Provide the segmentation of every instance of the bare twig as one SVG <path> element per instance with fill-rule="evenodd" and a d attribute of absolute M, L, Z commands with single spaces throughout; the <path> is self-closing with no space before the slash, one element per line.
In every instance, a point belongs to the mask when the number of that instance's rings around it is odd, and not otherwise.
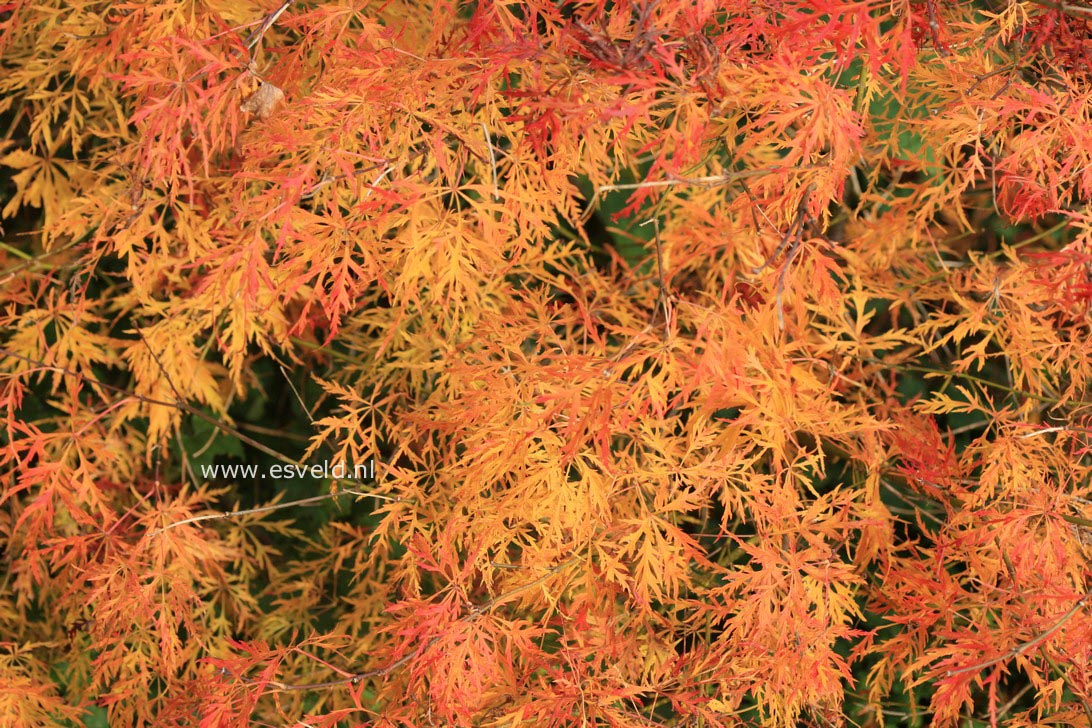
<path fill-rule="evenodd" d="M 351 674 L 332 680 L 302 684 L 290 684 L 277 681 L 268 681 L 265 685 L 270 688 L 269 692 L 291 692 L 326 689 L 348 684 L 355 685 L 365 680 L 377 677 L 383 677 L 395 671 L 427 651 L 441 639 L 442 635 L 437 635 L 424 642 L 415 649 L 397 660 L 383 667 Z M 578 561 L 579 555 L 573 557 L 551 568 L 541 577 L 504 593 L 470 609 L 458 621 L 471 622 L 482 614 L 488 612 L 519 594 L 542 584 L 555 575 Z M 244 676 L 239 676 L 242 681 L 249 684 L 256 683 L 254 679 Z"/>
<path fill-rule="evenodd" d="M 145 404 L 176 408 L 201 419 L 225 433 L 234 437 L 280 462 L 302 468 L 302 463 L 250 437 L 236 428 L 183 401 L 167 401 L 141 395 L 131 390 L 107 383 L 85 374 L 43 362 L 0 347 L 0 355 L 6 356 L 36 365 L 44 371 L 50 371 L 76 378 L 107 390 L 121 394 Z M 377 498 L 398 502 L 404 500 L 371 492 L 362 495 L 371 495 Z M 345 478 L 338 478 L 347 482 L 361 483 L 355 479 Z"/>
<path fill-rule="evenodd" d="M 1087 18 L 1092 14 L 1092 7 L 1064 3 L 1054 2 L 1050 0 L 1031 0 L 1033 3 L 1059 11 L 1065 14 L 1071 15 L 1076 17 Z"/>
<path fill-rule="evenodd" d="M 320 502 L 346 495 L 354 495 L 364 497 L 370 496 L 386 500 L 393 501 L 398 499 L 373 493 L 349 489 L 282 503 L 276 503 L 244 510 L 201 515 L 173 522 L 151 532 L 148 536 L 155 537 L 162 533 L 184 525 L 214 520 L 220 520 L 249 515 L 264 513 L 287 508 L 314 505 Z"/>
<path fill-rule="evenodd" d="M 177 401 L 181 401 L 183 397 L 170 376 L 157 353 L 145 336 L 142 330 L 139 326 L 134 326 L 134 329 L 150 353 L 160 372 L 164 376 Z"/>
<path fill-rule="evenodd" d="M 752 274 L 757 275 L 767 268 L 790 246 L 794 248 L 799 245 L 803 228 L 807 220 L 807 208 L 808 199 L 815 186 L 811 185 L 803 194 L 799 203 L 792 222 L 788 230 L 782 234 L 779 245 L 763 264 L 753 269 Z"/>
<path fill-rule="evenodd" d="M 388 165 L 373 181 L 366 191 L 362 198 L 366 200 L 372 193 L 378 184 L 393 170 L 393 166 Z"/>
<path fill-rule="evenodd" d="M 745 180 L 741 179 L 739 182 L 741 187 L 751 202 L 750 210 L 752 222 L 757 235 L 761 227 L 758 216 L 760 212 L 763 218 L 775 232 L 779 232 L 776 225 L 771 221 L 762 208 L 757 198 Z"/>
<path fill-rule="evenodd" d="M 480 123 L 488 147 L 492 173 L 493 197 L 494 201 L 499 201 L 498 175 L 496 157 L 494 149 L 488 129 L 484 123 Z"/>
<path fill-rule="evenodd" d="M 1038 646 L 1048 639 L 1059 630 L 1075 615 L 1079 612 L 1092 597 L 1092 589 L 1089 589 L 1078 601 L 1049 628 L 1034 638 L 1018 645 L 1000 656 L 962 668 L 947 671 L 946 676 L 953 676 L 987 668 L 1018 656 Z"/>
<path fill-rule="evenodd" d="M 1061 426 L 1048 427 L 1017 436 L 1021 439 L 1026 439 L 1044 434 L 1069 430 L 1068 426 L 1063 425 Z"/>
<path fill-rule="evenodd" d="M 713 187 L 728 184 L 740 180 L 781 172 L 789 172 L 807 169 L 815 169 L 816 165 L 797 167 L 776 167 L 748 170 L 729 174 L 686 178 L 681 177 L 662 180 L 653 180 L 636 183 L 616 184 L 597 186 L 595 190 L 597 195 L 606 192 L 675 186 L 682 185 Z"/>
<path fill-rule="evenodd" d="M 254 58 L 256 48 L 266 33 L 293 2 L 293 0 L 284 0 L 281 5 L 262 19 L 257 27 L 243 42 L 249 57 L 244 69 L 249 71 L 253 76 L 260 78 L 255 69 Z M 200 70 L 187 79 L 187 83 L 193 83 L 209 74 L 209 70 Z M 234 54 L 235 58 L 241 60 L 242 52 L 237 49 Z"/>
<path fill-rule="evenodd" d="M 22 271 L 42 264 L 45 259 L 68 251 L 89 240 L 97 230 L 97 226 L 78 238 L 74 239 L 67 243 L 36 255 L 31 255 L 20 252 L 16 253 L 26 261 L 3 271 L 6 275 L 0 281 L 0 286 L 4 285 Z"/>
<path fill-rule="evenodd" d="M 261 23 L 247 38 L 244 42 L 245 47 L 251 52 L 252 57 L 257 46 L 261 41 L 265 34 L 287 9 L 292 4 L 293 0 L 286 0 L 276 9 L 267 15 Z"/>
<path fill-rule="evenodd" d="M 670 303 L 667 280 L 665 278 L 663 256 L 658 214 L 643 224 L 651 223 L 654 227 L 654 240 L 656 256 L 659 297 L 659 303 L 665 317 L 663 337 L 665 342 L 669 337 L 672 318 L 672 308 Z"/>
<path fill-rule="evenodd" d="M 281 429 L 277 429 L 263 426 L 247 422 L 240 422 L 239 426 L 245 429 L 261 434 L 284 439 L 289 439 L 309 443 L 311 439 L 305 435 Z"/>
<path fill-rule="evenodd" d="M 38 367 L 40 371 L 57 373 L 78 378 L 92 384 L 117 393 L 123 394 L 137 401 L 144 403 L 171 407 L 180 406 L 180 403 L 170 402 L 141 395 L 128 389 L 107 383 L 85 374 L 47 363 L 43 361 L 19 354 L 0 346 L 0 355 L 9 357 L 29 363 Z M 14 374 L 9 372 L 9 376 Z"/>
<path fill-rule="evenodd" d="M 671 317 L 671 312 L 668 297 L 668 287 L 665 279 L 661 237 L 658 218 L 653 218 L 655 247 L 657 260 L 657 269 L 660 299 L 665 318 L 665 340 L 668 335 Z"/>
<path fill-rule="evenodd" d="M 292 391 L 298 403 L 312 425 L 314 425 L 314 419 L 310 410 L 306 404 L 302 396 L 291 379 L 288 372 L 282 363 L 278 359 L 277 365 L 286 382 Z"/>
<path fill-rule="evenodd" d="M 753 270 L 752 274 L 757 275 L 767 268 L 788 249 L 786 259 L 777 276 L 776 297 L 777 313 L 779 328 L 784 329 L 783 302 L 783 295 L 788 272 L 792 263 L 799 251 L 803 238 L 803 230 L 808 220 L 807 207 L 810 195 L 815 189 L 814 182 L 804 192 L 799 203 L 793 220 L 788 230 L 782 236 L 779 245 L 763 264 Z"/>

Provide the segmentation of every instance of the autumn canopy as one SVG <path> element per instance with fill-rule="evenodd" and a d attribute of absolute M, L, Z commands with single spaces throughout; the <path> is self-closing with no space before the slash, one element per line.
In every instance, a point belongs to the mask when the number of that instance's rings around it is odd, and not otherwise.
<path fill-rule="evenodd" d="M 180 0 L 0 2 L 0 726 L 427 726 L 677 728 L 736 726 L 1090 726 L 1092 705 L 1092 9 L 1086 0 L 526 0 Z"/>

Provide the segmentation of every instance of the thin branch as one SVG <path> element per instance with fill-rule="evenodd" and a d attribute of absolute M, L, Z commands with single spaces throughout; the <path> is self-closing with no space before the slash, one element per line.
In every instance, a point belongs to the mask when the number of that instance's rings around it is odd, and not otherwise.
<path fill-rule="evenodd" d="M 752 271 L 752 275 L 757 275 L 767 268 L 788 248 L 786 259 L 777 276 L 776 297 L 777 316 L 780 329 L 784 329 L 783 296 L 787 275 L 792 263 L 799 251 L 803 240 L 803 231 L 808 221 L 807 206 L 811 193 L 816 189 L 813 182 L 804 192 L 800 200 L 793 220 L 788 230 L 783 233 L 778 246 L 762 265 Z"/>
<path fill-rule="evenodd" d="M 778 246 L 762 264 L 752 270 L 752 275 L 757 275 L 770 266 L 790 245 L 794 248 L 799 244 L 804 226 L 807 220 L 807 212 L 806 208 L 810 192 L 815 188 L 812 184 L 802 197 L 797 207 L 796 212 L 788 230 L 781 234 L 781 239 Z"/>
<path fill-rule="evenodd" d="M 139 402 L 171 407 L 179 406 L 179 403 L 166 401 L 144 396 L 125 388 L 107 383 L 85 374 L 50 364 L 40 360 L 18 354 L 0 346 L 0 355 L 9 357 L 35 365 L 39 371 L 48 372 L 54 372 L 68 376 L 72 376 L 110 391 L 125 395 Z M 8 372 L 8 376 L 17 376 L 18 372 Z M 26 374 L 34 370 L 27 370 Z"/>
<path fill-rule="evenodd" d="M 365 192 L 362 199 L 368 199 L 378 184 L 393 170 L 393 166 L 388 165 L 375 179 Z"/>
<path fill-rule="evenodd" d="M 22 271 L 42 264 L 45 259 L 70 250 L 90 239 L 99 228 L 96 226 L 63 246 L 59 246 L 28 258 L 26 254 L 20 252 L 19 256 L 24 258 L 25 262 L 4 270 L 5 277 L 0 280 L 0 285 L 4 285 Z"/>
<path fill-rule="evenodd" d="M 1053 398 L 1013 387 L 966 372 L 951 371 L 909 363 L 896 363 L 886 362 L 873 357 L 865 356 L 861 360 L 880 365 L 903 373 L 914 372 L 932 375 L 949 379 L 960 379 L 995 388 L 1016 395 L 1025 397 L 1049 404 L 1058 404 L 1058 401 Z M 1071 404 L 1084 405 L 1092 403 L 1083 400 L 1070 402 Z"/>
<path fill-rule="evenodd" d="M 294 0 L 284 0 L 280 6 L 262 19 L 259 25 L 243 42 L 245 50 L 249 55 L 249 61 L 245 64 L 244 71 L 249 71 L 253 76 L 260 78 L 255 69 L 254 58 L 256 48 L 266 33 L 292 3 Z M 192 83 L 209 75 L 208 69 L 198 71 L 187 79 L 187 83 Z M 243 54 L 240 50 L 236 49 L 233 54 L 235 58 L 240 60 Z M 209 38 L 214 39 L 218 35 L 214 35 Z"/>
<path fill-rule="evenodd" d="M 232 436 L 280 462 L 302 468 L 303 463 L 284 454 L 247 435 L 236 428 L 183 401 L 172 402 L 144 396 L 123 387 L 112 385 L 85 374 L 21 355 L 0 346 L 0 355 L 7 356 L 36 365 L 44 371 L 50 371 L 77 378 L 81 380 L 128 397 L 145 404 L 176 408 L 201 419 L 225 433 Z M 363 494 L 395 502 L 404 500 L 371 492 Z M 362 482 L 351 478 L 337 479 L 355 483 Z"/>
<path fill-rule="evenodd" d="M 1060 617 L 1054 625 L 1034 638 L 1018 645 L 1005 653 L 995 658 L 962 668 L 947 671 L 946 675 L 949 677 L 990 667 L 1018 656 L 1043 643 L 1064 626 L 1073 616 L 1079 612 L 1092 597 L 1092 589 L 1089 589 L 1065 614 Z"/>
<path fill-rule="evenodd" d="M 292 391 L 298 403 L 312 425 L 314 425 L 314 419 L 310 410 L 307 406 L 302 396 L 296 387 L 289 374 L 281 362 L 277 360 L 277 365 L 282 375 Z"/>
<path fill-rule="evenodd" d="M 166 380 L 177 401 L 182 401 L 183 397 L 170 376 L 157 353 L 145 336 L 141 328 L 134 325 L 134 329 L 150 353 L 160 372 Z"/>
<path fill-rule="evenodd" d="M 605 192 L 667 187 L 682 185 L 713 187 L 732 183 L 739 180 L 781 172 L 789 172 L 815 168 L 815 165 L 799 167 L 776 167 L 748 170 L 730 174 L 707 176 L 692 178 L 677 178 L 661 180 L 653 180 L 636 183 L 616 184 L 598 186 L 594 189 L 597 195 Z"/>
<path fill-rule="evenodd" d="M 305 435 L 300 434 L 281 429 L 277 429 L 263 426 L 247 422 L 240 422 L 239 427 L 264 435 L 303 442 L 310 443 L 310 438 Z"/>
<path fill-rule="evenodd" d="M 365 680 L 377 677 L 384 677 L 400 668 L 432 647 L 441 639 L 442 635 L 436 635 L 420 645 L 416 649 L 384 667 L 356 673 L 332 680 L 302 684 L 290 684 L 277 681 L 268 681 L 264 686 L 273 688 L 267 692 L 291 692 L 326 689 L 348 684 L 355 685 Z M 470 609 L 459 621 L 470 622 L 522 592 L 535 588 L 579 560 L 580 556 L 575 556 L 551 568 L 541 577 L 504 593 Z M 245 676 L 239 676 L 244 683 L 253 684 L 258 681 Z"/>
<path fill-rule="evenodd" d="M 26 261 L 32 262 L 36 260 L 34 256 L 10 245 L 0 240 L 0 249 L 12 255 L 14 255 Z M 0 235 L 3 235 L 3 228 L 0 226 Z"/>
<path fill-rule="evenodd" d="M 1075 5 L 1068 3 L 1060 3 L 1049 0 L 1031 0 L 1033 3 L 1059 11 L 1063 13 L 1077 17 L 1086 18 L 1092 15 L 1092 7 Z"/>
<path fill-rule="evenodd" d="M 252 32 L 244 42 L 245 46 L 252 56 L 257 46 L 261 41 L 265 34 L 286 10 L 292 4 L 293 0 L 284 0 L 284 2 L 275 10 L 266 16 L 259 27 Z"/>
<path fill-rule="evenodd" d="M 1026 439 L 1044 434 L 1069 430 L 1068 426 L 1063 425 L 1061 426 L 1057 426 L 1045 428 L 1022 434 L 1017 437 L 1020 439 Z"/>
<path fill-rule="evenodd" d="M 665 343 L 669 337 L 672 314 L 672 310 L 669 297 L 668 283 L 665 277 L 663 256 L 659 222 L 659 208 L 664 200 L 661 200 L 653 217 L 646 221 L 642 225 L 652 224 L 654 228 L 654 241 L 656 257 L 658 286 L 659 296 L 658 294 L 659 303 L 665 317 L 663 337 Z"/>
<path fill-rule="evenodd" d="M 313 505 L 320 502 L 345 495 L 370 496 L 391 501 L 398 500 L 391 497 L 353 490 L 343 490 L 337 492 L 280 503 L 276 503 L 250 509 L 197 516 L 174 522 L 153 531 L 148 536 L 155 537 L 162 533 L 184 525 L 214 520 L 220 520 L 269 512 L 286 508 Z"/>
<path fill-rule="evenodd" d="M 653 218 L 655 247 L 656 251 L 659 294 L 661 304 L 665 318 L 664 339 L 668 338 L 670 331 L 672 310 L 670 306 L 669 299 L 668 285 L 665 279 L 661 236 L 660 238 L 659 218 Z"/>
<path fill-rule="evenodd" d="M 320 180 L 319 180 L 300 196 L 300 201 L 312 198 L 320 189 L 331 183 L 368 173 L 382 167 L 386 167 L 391 164 L 391 160 L 383 160 L 350 173 L 335 175 L 324 174 Z M 412 161 L 415 157 L 420 155 L 420 150 L 410 156 L 406 161 Z"/>
<path fill-rule="evenodd" d="M 489 131 L 485 124 L 481 123 L 481 127 L 488 146 L 492 173 L 493 197 L 494 201 L 499 201 L 498 175 L 496 157 Z"/>
<path fill-rule="evenodd" d="M 757 198 L 746 181 L 741 179 L 740 185 L 752 203 L 750 211 L 754 228 L 757 236 L 761 227 L 756 212 L 757 211 L 776 234 L 781 232 L 769 217 L 761 206 Z"/>
<path fill-rule="evenodd" d="M 169 375 L 158 355 L 139 327 L 135 327 L 135 329 L 154 359 L 161 373 L 167 381 L 175 396 L 176 400 L 180 402 L 184 399 Z M 305 403 L 281 363 L 277 360 L 277 365 L 294 393 L 312 425 L 314 425 L 314 421 Z M 276 505 L 255 509 L 248 512 L 261 512 L 265 510 L 274 510 L 287 506 Z M 391 501 L 397 501 L 398 499 L 383 495 L 374 494 L 376 498 Z M 207 518 L 221 517 L 226 518 L 236 514 L 227 513 L 216 516 L 211 516 Z M 207 519 L 202 517 L 198 517 L 184 522 L 193 522 Z M 305 499 L 294 503 L 298 504 L 308 502 L 312 499 Z M 330 496 L 318 496 L 316 500 L 321 500 Z M 177 524 L 172 524 L 161 531 L 172 527 Z M 302 465 L 297 460 L 296 465 Z M 362 492 L 357 495 L 367 495 Z"/>

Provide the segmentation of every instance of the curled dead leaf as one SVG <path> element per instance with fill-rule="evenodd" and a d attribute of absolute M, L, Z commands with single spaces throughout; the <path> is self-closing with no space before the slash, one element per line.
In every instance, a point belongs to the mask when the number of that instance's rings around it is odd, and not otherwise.
<path fill-rule="evenodd" d="M 257 90 L 246 99 L 240 106 L 241 111 L 255 115 L 260 119 L 268 119 L 273 113 L 275 109 L 284 99 L 285 94 L 280 88 L 271 83 L 263 81 Z"/>

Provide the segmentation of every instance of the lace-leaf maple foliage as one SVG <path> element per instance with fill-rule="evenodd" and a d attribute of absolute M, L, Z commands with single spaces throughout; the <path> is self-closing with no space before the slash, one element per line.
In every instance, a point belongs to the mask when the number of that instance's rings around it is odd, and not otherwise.
<path fill-rule="evenodd" d="M 0 246 L 0 402 L 3 406 L 0 616 L 0 722 L 15 725 L 604 725 L 615 726 L 1088 724 L 1092 717 L 1089 460 L 1092 141 L 1091 10 L 1070 2 L 758 2 L 695 0 L 503 3 L 208 0 L 129 3 L 39 1 L 0 3 L 0 157 L 5 231 Z M 261 478 L 271 469 L 374 460 L 375 478 Z M 208 466 L 243 461 L 261 470 L 213 476 Z"/>

